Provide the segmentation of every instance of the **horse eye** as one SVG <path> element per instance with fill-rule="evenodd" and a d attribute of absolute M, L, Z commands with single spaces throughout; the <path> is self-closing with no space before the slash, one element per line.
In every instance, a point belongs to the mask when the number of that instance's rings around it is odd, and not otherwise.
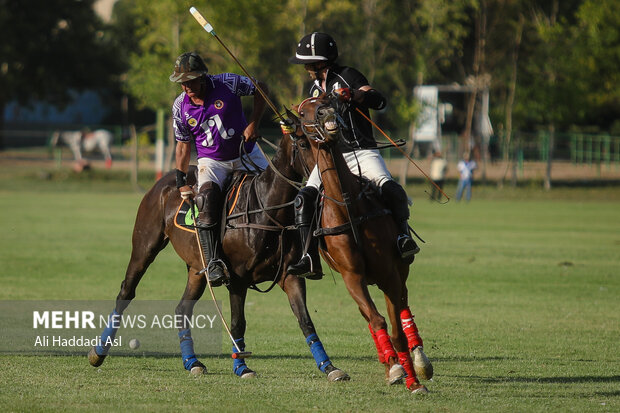
<path fill-rule="evenodd" d="M 303 140 L 298 142 L 298 146 L 303 149 L 307 149 L 308 147 L 308 142 Z"/>

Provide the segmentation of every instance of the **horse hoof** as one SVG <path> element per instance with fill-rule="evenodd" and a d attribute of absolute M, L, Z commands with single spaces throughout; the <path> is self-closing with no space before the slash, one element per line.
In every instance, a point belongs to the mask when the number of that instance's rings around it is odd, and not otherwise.
<path fill-rule="evenodd" d="M 249 369 L 246 369 L 240 377 L 243 379 L 252 379 L 257 377 L 257 373 L 252 370 L 248 368 Z"/>
<path fill-rule="evenodd" d="M 90 365 L 94 367 L 98 367 L 103 364 L 104 361 L 106 357 L 106 355 L 97 355 L 94 345 L 90 350 L 88 354 L 88 358 Z"/>
<path fill-rule="evenodd" d="M 402 365 L 398 364 L 394 364 L 390 369 L 389 373 L 388 380 L 389 385 L 393 385 L 402 383 L 403 378 L 405 378 L 407 374 L 405 370 Z"/>
<path fill-rule="evenodd" d="M 328 373 L 327 378 L 329 382 L 343 381 L 347 381 L 351 379 L 350 378 L 349 375 L 345 372 L 337 368 Z"/>
<path fill-rule="evenodd" d="M 192 365 L 190 369 L 190 372 L 192 376 L 198 377 L 207 373 L 207 371 L 206 366 L 199 361 L 195 361 Z"/>
<path fill-rule="evenodd" d="M 413 350 L 414 360 L 414 369 L 417 377 L 426 380 L 430 380 L 433 376 L 433 368 L 432 364 L 424 352 L 422 346 L 418 346 Z"/>
<path fill-rule="evenodd" d="M 418 383 L 414 384 L 408 389 L 410 390 L 412 394 L 428 394 L 429 392 L 427 388 L 423 385 Z"/>
<path fill-rule="evenodd" d="M 196 367 L 192 367 L 190 370 L 191 375 L 198 377 L 202 375 L 206 374 L 206 369 L 207 368 L 198 366 Z"/>

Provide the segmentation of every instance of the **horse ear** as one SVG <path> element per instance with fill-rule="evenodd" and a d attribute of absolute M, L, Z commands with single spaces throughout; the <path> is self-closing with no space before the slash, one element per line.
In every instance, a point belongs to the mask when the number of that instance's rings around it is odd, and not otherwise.
<path fill-rule="evenodd" d="M 299 119 L 297 115 L 293 112 L 290 110 L 285 108 L 285 111 L 287 116 L 289 120 L 295 124 L 299 124 Z M 292 107 L 297 113 L 299 105 L 292 105 Z"/>

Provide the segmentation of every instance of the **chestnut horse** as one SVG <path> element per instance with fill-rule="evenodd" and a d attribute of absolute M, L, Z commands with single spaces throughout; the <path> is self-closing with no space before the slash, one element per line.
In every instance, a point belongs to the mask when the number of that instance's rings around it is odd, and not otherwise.
<path fill-rule="evenodd" d="M 230 275 L 229 294 L 231 315 L 230 332 L 235 345 L 233 349 L 233 370 L 238 376 L 246 378 L 256 376 L 243 359 L 234 355 L 245 350 L 244 336 L 246 328 L 244 308 L 248 288 L 258 289 L 255 284 L 268 281 L 272 282 L 270 289 L 276 284 L 287 294 L 290 305 L 318 367 L 330 381 L 348 380 L 349 376 L 331 363 L 317 335 L 306 305 L 306 280 L 286 274 L 287 265 L 300 255 L 301 247 L 295 232 L 293 202 L 298 190 L 304 164 L 299 158 L 299 152 L 293 140 L 286 135 L 281 140 L 270 166 L 258 175 L 248 175 L 242 180 L 233 178 L 234 206 L 228 196 L 229 209 L 221 245 Z M 136 294 L 136 288 L 142 277 L 159 252 L 170 242 L 187 266 L 188 274 L 186 289 L 175 311 L 184 320 L 191 319 L 195 302 L 202 296 L 207 284 L 202 268 L 200 252 L 195 233 L 175 226 L 174 219 L 182 199 L 176 187 L 175 172 L 170 172 L 160 179 L 144 196 L 139 207 L 133 233 L 131 257 L 116 302 L 115 310 L 110 314 L 108 325 L 101 336 L 101 343 L 105 343 L 115 336 L 120 317 Z M 180 345 L 185 368 L 195 374 L 202 374 L 206 367 L 195 357 L 190 329 L 179 325 Z M 96 367 L 102 364 L 110 347 L 99 345 L 89 351 L 89 363 Z M 193 166 L 188 174 L 188 184 L 196 185 L 196 170 Z"/>
<path fill-rule="evenodd" d="M 296 134 L 298 140 L 305 139 L 310 142 L 314 161 L 318 167 L 323 185 L 322 201 L 318 214 L 319 229 L 313 233 L 321 238 L 320 249 L 321 254 L 330 267 L 341 274 L 347 289 L 357 304 L 362 315 L 368 321 L 370 332 L 375 343 L 380 361 L 386 368 L 386 377 L 390 384 L 401 382 L 405 375 L 407 388 L 414 393 L 427 393 L 426 387 L 419 383 L 418 377 L 430 380 L 433 374 L 432 365 L 424 353 L 421 339 L 409 308 L 406 282 L 409 274 L 409 262 L 405 262 L 399 257 L 396 244 L 397 228 L 389 210 L 381 202 L 376 192 L 368 181 L 361 179 L 350 171 L 337 144 L 342 139 L 341 122 L 332 100 L 324 95 L 318 98 L 307 99 L 295 108 L 301 117 Z M 391 327 L 391 335 L 387 336 L 387 322 L 378 311 L 368 291 L 368 285 L 375 285 L 384 293 Z M 411 357 L 410 350 L 414 354 L 415 364 Z"/>

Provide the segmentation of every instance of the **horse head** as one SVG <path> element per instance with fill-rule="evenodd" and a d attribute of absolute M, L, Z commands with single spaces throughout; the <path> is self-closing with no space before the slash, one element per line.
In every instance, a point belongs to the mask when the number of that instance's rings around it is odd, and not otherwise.
<path fill-rule="evenodd" d="M 299 121 L 301 130 L 306 137 L 312 141 L 329 146 L 335 145 L 342 137 L 342 130 L 345 125 L 337 109 L 337 100 L 324 93 L 318 97 L 309 98 L 304 100 L 298 105 L 294 107 L 300 117 Z"/>
<path fill-rule="evenodd" d="M 300 105 L 292 105 L 294 112 L 290 110 L 286 109 L 286 118 L 285 122 L 291 132 L 284 132 L 291 138 L 286 141 L 287 146 L 290 145 L 290 152 L 288 152 L 290 163 L 293 168 L 299 175 L 308 177 L 316 163 L 312 148 L 308 138 L 304 133 L 302 129 L 301 121 L 297 114 L 297 109 Z M 287 139 L 286 136 L 282 139 Z"/>

